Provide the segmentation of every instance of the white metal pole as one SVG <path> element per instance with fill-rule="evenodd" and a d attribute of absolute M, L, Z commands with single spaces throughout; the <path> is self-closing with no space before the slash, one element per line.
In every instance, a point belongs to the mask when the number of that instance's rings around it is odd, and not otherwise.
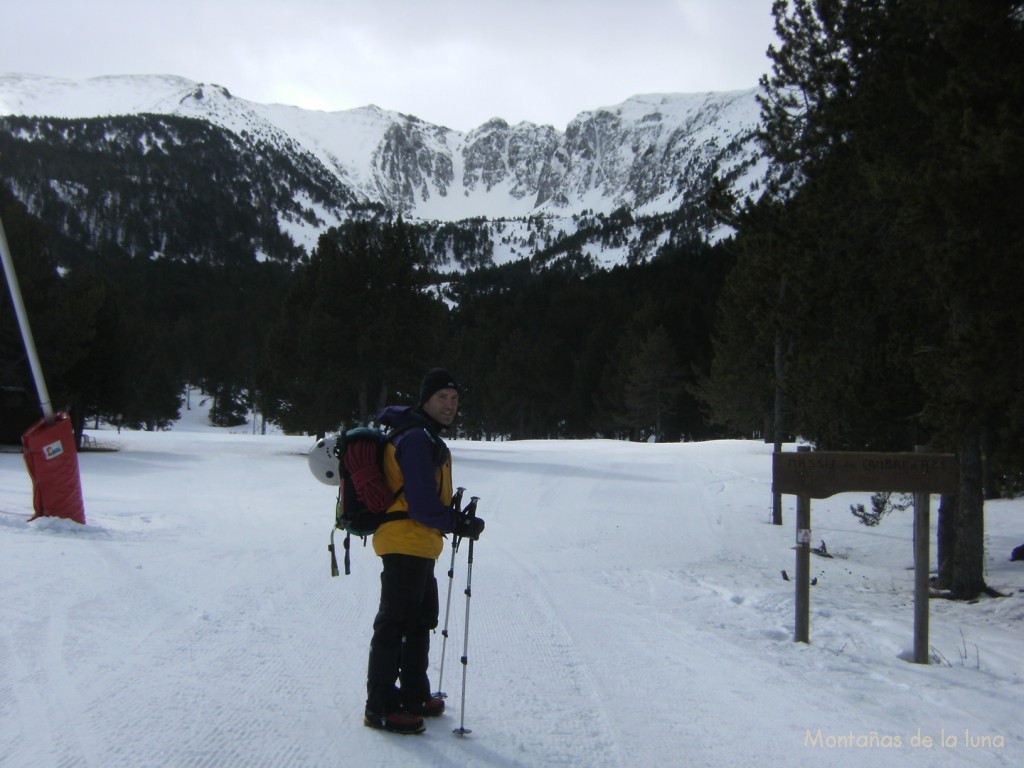
<path fill-rule="evenodd" d="M 4 230 L 0 219 L 0 256 L 19 325 L 24 345 L 29 358 L 30 365 L 42 411 L 47 423 L 54 423 L 54 414 L 33 339 L 31 330 Z"/>

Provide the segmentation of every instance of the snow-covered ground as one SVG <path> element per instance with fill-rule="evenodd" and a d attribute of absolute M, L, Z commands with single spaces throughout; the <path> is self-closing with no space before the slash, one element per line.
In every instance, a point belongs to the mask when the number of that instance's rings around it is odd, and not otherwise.
<path fill-rule="evenodd" d="M 196 407 L 175 430 L 163 433 L 93 432 L 100 444 L 120 449 L 79 456 L 88 525 L 48 518 L 29 522 L 32 489 L 20 453 L 0 453 L 0 765 L 9 768 L 256 766 L 694 766 L 1018 766 L 1024 759 L 1024 563 L 1009 563 L 1010 550 L 1024 541 L 1024 501 L 998 501 L 987 504 L 988 584 L 1010 596 L 971 604 L 931 601 L 932 665 L 909 663 L 913 641 L 912 512 L 894 513 L 877 528 L 864 528 L 849 512 L 850 503 L 867 503 L 866 494 L 846 494 L 813 503 L 814 544 L 823 539 L 834 559 L 812 558 L 811 645 L 793 642 L 794 588 L 779 572 L 794 569 L 794 499 L 786 497 L 785 526 L 770 526 L 770 446 L 739 441 L 654 445 L 606 441 L 481 443 L 453 440 L 456 482 L 478 496 L 487 529 L 475 548 L 464 709 L 461 705 L 467 549 L 464 543 L 456 559 L 443 686 L 450 710 L 421 736 L 398 737 L 362 726 L 366 653 L 377 597 L 379 564 L 371 549 L 354 548 L 351 576 L 330 577 L 327 546 L 333 514 L 333 489 L 318 483 L 306 468 L 307 438 L 208 429 Z M 447 548 L 438 565 L 443 617 L 450 555 Z M 443 641 L 438 633 L 431 656 L 435 686 Z M 472 734 L 452 735 L 462 721 Z"/>

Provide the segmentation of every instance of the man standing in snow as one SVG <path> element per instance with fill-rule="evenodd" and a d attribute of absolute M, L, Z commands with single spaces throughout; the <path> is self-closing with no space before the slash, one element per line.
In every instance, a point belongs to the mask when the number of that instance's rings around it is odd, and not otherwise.
<path fill-rule="evenodd" d="M 444 532 L 476 540 L 485 526 L 482 519 L 463 516 L 452 506 L 453 492 L 450 452 L 439 433 L 454 422 L 459 403 L 459 386 L 449 372 L 437 367 L 427 373 L 421 385 L 417 407 L 389 406 L 377 418 L 386 427 L 404 430 L 384 448 L 384 476 L 396 499 L 386 514 L 398 513 L 396 519 L 384 522 L 373 535 L 374 551 L 382 558 L 381 593 L 369 654 L 364 725 L 399 733 L 420 733 L 425 729 L 423 717 L 439 716 L 445 710 L 444 700 L 431 695 L 427 673 L 431 630 L 438 625 L 439 603 L 434 567 L 443 547 Z"/>

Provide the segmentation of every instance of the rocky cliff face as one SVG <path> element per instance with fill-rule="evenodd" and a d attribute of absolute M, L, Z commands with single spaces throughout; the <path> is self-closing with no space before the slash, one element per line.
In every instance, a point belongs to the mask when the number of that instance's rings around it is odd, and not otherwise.
<path fill-rule="evenodd" d="M 474 192 L 480 189 L 490 192 L 501 185 L 507 186 L 507 194 L 517 201 L 535 198 L 549 157 L 559 145 L 559 133 L 549 126 L 542 127 L 526 123 L 511 127 L 503 119 L 495 118 L 467 135 L 462 150 L 463 170 L 462 185 L 467 191 Z"/>
<path fill-rule="evenodd" d="M 583 202 L 597 202 L 600 209 L 611 210 L 623 207 L 643 213 L 668 212 L 678 207 L 687 197 L 694 198 L 710 177 L 719 172 L 736 176 L 737 169 L 750 166 L 757 157 L 753 145 L 753 131 L 756 126 L 756 111 L 752 93 L 636 97 L 617 107 L 583 113 L 570 124 L 546 166 L 538 193 L 536 207 L 551 210 L 575 209 Z"/>
<path fill-rule="evenodd" d="M 754 92 L 636 97 L 616 107 L 581 113 L 562 133 L 551 127 L 523 123 L 514 127 L 497 118 L 464 135 L 417 121 L 380 115 L 391 123 L 384 129 L 372 157 L 376 186 L 368 194 L 405 215 L 457 219 L 463 214 L 492 218 L 531 214 L 574 215 L 587 210 L 608 213 L 623 207 L 645 214 L 667 213 L 700 198 L 712 176 L 721 175 L 736 185 L 739 194 L 750 193 L 744 177 L 758 159 L 752 136 L 758 122 Z"/>

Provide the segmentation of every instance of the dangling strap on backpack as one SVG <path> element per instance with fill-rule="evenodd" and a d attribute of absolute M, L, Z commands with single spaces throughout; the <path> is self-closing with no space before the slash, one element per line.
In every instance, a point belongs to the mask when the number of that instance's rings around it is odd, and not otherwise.
<path fill-rule="evenodd" d="M 335 550 L 334 538 L 337 528 L 333 528 L 330 535 L 331 542 L 328 547 L 331 558 L 331 573 L 332 577 L 338 577 L 339 571 Z M 347 531 L 343 541 L 344 555 L 343 561 L 346 575 L 350 575 L 351 571 L 350 564 L 350 542 L 351 534 Z"/>
<path fill-rule="evenodd" d="M 338 577 L 339 571 L 335 550 L 334 538 L 337 527 L 332 529 L 330 536 L 330 543 L 327 548 L 330 554 L 331 562 L 331 573 L 332 577 Z M 344 559 L 346 576 L 350 574 L 349 539 L 347 532 L 344 543 L 345 553 Z"/>

